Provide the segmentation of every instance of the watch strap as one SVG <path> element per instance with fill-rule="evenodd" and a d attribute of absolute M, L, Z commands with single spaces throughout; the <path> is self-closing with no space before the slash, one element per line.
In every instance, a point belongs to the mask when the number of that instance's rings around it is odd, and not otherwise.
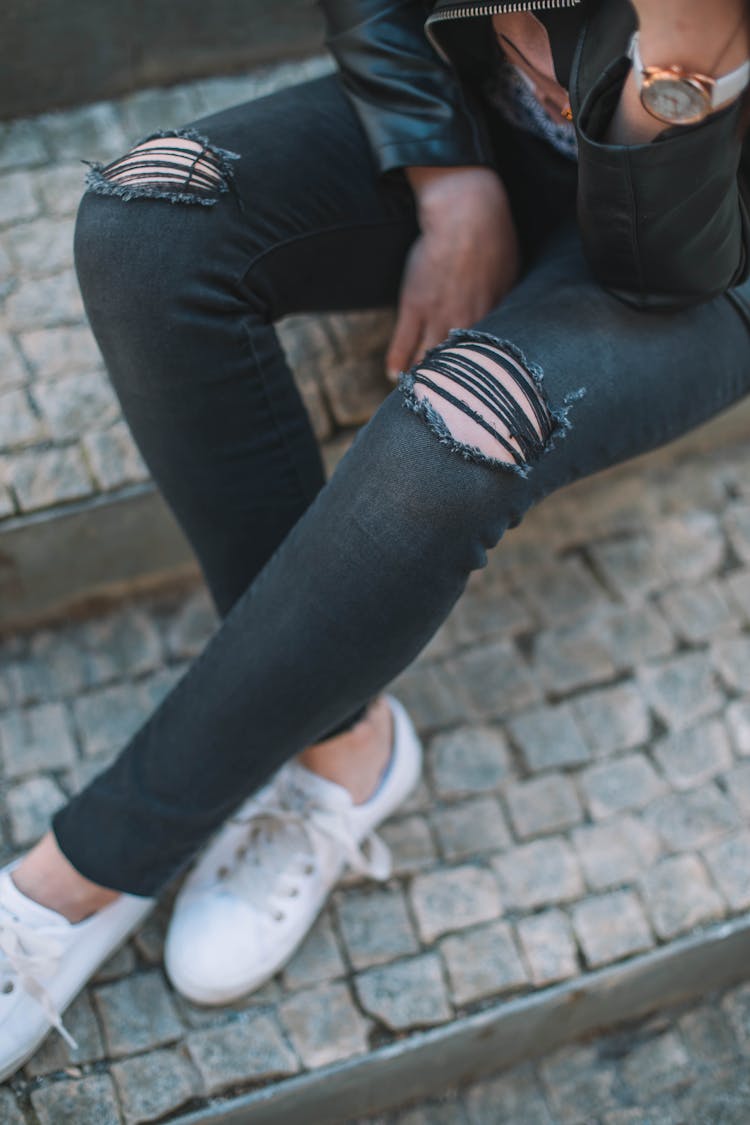
<path fill-rule="evenodd" d="M 713 108 L 739 95 L 750 82 L 750 58 L 730 72 L 718 78 L 712 78 L 713 83 L 711 89 L 711 107 Z M 640 92 L 645 70 L 639 48 L 639 31 L 637 30 L 632 34 L 626 55 L 632 60 L 635 71 L 637 87 Z"/>

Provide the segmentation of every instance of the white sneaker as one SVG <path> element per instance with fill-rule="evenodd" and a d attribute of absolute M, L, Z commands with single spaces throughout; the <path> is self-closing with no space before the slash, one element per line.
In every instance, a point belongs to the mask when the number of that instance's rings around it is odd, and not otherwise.
<path fill-rule="evenodd" d="M 421 774 L 422 746 L 403 704 L 386 694 L 393 716 L 393 744 L 391 757 L 375 793 L 365 803 L 355 804 L 347 789 L 312 772 L 293 759 L 286 764 L 227 821 L 187 877 L 176 898 L 166 940 L 164 958 L 166 971 L 175 988 L 193 1002 L 206 1005 L 227 1003 L 253 991 L 273 976 L 288 960 L 304 938 L 346 866 L 380 880 L 388 879 L 392 869 L 391 851 L 372 829 L 388 817 L 414 788 Z"/>
<path fill-rule="evenodd" d="M 73 1049 L 78 1045 L 62 1024 L 62 1013 L 99 967 L 137 927 L 153 906 L 156 899 L 124 895 L 83 921 L 73 924 L 62 915 L 35 902 L 22 894 L 9 877 L 18 860 L 0 870 L 0 1083 L 26 1063 L 54 1026 Z"/>

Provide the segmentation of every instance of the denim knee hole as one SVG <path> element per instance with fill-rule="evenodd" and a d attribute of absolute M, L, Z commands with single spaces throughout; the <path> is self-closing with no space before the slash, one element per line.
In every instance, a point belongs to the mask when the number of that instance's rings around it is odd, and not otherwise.
<path fill-rule="evenodd" d="M 122 156 L 106 164 L 84 160 L 89 167 L 85 180 L 86 187 L 95 193 L 116 196 L 125 200 L 141 198 L 162 198 L 174 203 L 214 204 L 221 193 L 230 190 L 233 172 L 231 161 L 239 159 L 239 154 L 215 146 L 205 137 L 191 127 L 173 130 L 160 130 L 144 138 Z"/>
<path fill-rule="evenodd" d="M 479 331 L 457 329 L 450 332 L 446 341 L 431 349 L 409 371 L 400 373 L 398 385 L 407 407 L 423 417 L 438 440 L 466 459 L 504 469 L 525 477 L 539 457 L 554 446 L 556 436 L 572 427 L 568 415 L 571 403 L 585 394 L 583 386 L 566 394 L 562 407 L 552 410 L 546 395 L 541 368 L 527 360 L 515 343 Z"/>

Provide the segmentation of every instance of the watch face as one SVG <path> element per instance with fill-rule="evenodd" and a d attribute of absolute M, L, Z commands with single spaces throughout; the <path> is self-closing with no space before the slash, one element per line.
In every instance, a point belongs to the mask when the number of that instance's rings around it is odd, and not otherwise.
<path fill-rule="evenodd" d="M 645 108 L 653 115 L 661 120 L 673 124 L 684 124 L 700 121 L 710 110 L 710 97 L 707 91 L 696 83 L 687 79 L 662 73 L 662 74 L 645 78 L 641 90 L 641 100 Z"/>

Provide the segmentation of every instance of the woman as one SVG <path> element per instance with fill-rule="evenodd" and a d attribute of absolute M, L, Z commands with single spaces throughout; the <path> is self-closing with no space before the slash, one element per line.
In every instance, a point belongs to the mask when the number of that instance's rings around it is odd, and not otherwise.
<path fill-rule="evenodd" d="M 24 1063 L 75 993 L 145 915 L 162 887 L 216 834 L 180 889 L 167 940 L 166 967 L 175 986 L 196 1002 L 223 1003 L 256 987 L 282 965 L 305 934 L 346 862 L 382 879 L 389 856 L 372 830 L 403 800 L 418 778 L 421 747 L 403 706 L 382 691 L 431 638 L 491 549 L 537 500 L 562 485 L 671 440 L 750 392 L 748 226 L 740 164 L 748 53 L 745 0 L 585 0 L 493 5 L 380 0 L 327 0 L 323 6 L 338 73 L 143 140 L 119 161 L 91 167 L 76 227 L 76 265 L 87 312 L 130 427 L 150 469 L 194 547 L 223 623 L 197 660 L 111 766 L 55 815 L 51 833 L 0 878 L 0 937 L 7 983 L 0 997 L 0 1077 Z M 398 317 L 387 359 L 395 386 L 325 484 L 318 449 L 271 325 L 290 312 L 397 304 Z"/>

